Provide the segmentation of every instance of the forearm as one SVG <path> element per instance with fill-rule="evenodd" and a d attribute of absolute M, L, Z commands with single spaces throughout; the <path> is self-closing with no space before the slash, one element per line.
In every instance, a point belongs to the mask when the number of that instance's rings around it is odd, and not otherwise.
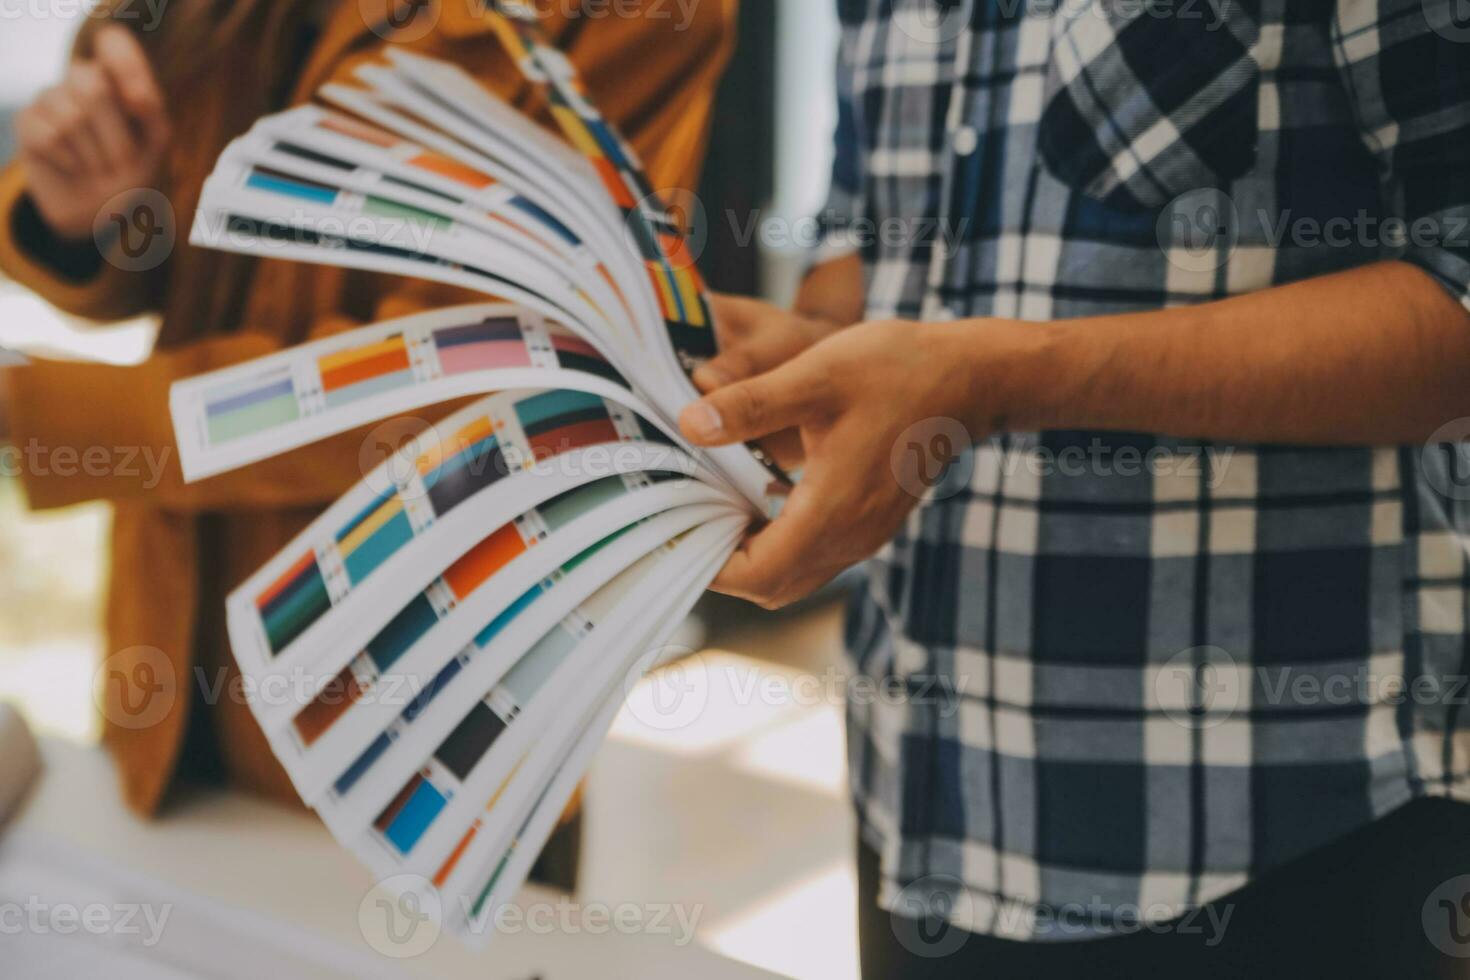
<path fill-rule="evenodd" d="M 1039 328 L 1039 335 L 1013 345 L 1014 371 L 981 364 L 990 345 L 973 340 L 996 321 L 971 321 L 961 325 L 973 365 L 971 401 L 991 417 L 966 419 L 977 433 L 997 424 L 1014 430 L 1085 429 L 1147 432 L 1224 441 L 1305 444 L 1400 444 L 1422 441 L 1447 421 L 1470 415 L 1470 313 L 1421 270 L 1405 263 L 1388 262 L 1194 307 L 1019 326 L 1016 333 Z M 1001 399 L 981 389 L 998 381 L 1007 388 Z"/>

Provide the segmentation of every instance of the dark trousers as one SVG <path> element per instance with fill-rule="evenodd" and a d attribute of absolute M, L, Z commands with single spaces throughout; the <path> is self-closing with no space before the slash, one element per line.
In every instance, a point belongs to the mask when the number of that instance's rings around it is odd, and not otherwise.
<path fill-rule="evenodd" d="M 1168 930 L 1142 931 L 1101 939 L 1060 942 L 1020 942 L 960 931 L 942 921 L 897 920 L 878 907 L 879 857 L 865 845 L 858 846 L 860 948 L 863 980 L 931 980 L 997 978 L 1121 978 L 1149 980 L 1232 978 L 1470 978 L 1470 806 L 1442 800 L 1418 800 L 1374 824 L 1263 875 L 1200 913 L 1169 924 Z"/>

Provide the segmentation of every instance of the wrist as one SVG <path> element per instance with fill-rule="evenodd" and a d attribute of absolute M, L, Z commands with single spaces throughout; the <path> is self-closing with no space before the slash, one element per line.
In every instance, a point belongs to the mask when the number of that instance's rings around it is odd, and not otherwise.
<path fill-rule="evenodd" d="M 12 233 L 16 241 L 27 256 L 73 282 L 87 282 L 100 271 L 104 259 L 89 232 L 77 238 L 60 229 L 44 215 L 30 193 L 20 196 L 11 214 Z"/>
<path fill-rule="evenodd" d="M 1071 330 L 1061 323 L 982 318 L 948 323 L 923 324 L 923 328 L 932 332 L 935 358 L 940 367 L 943 388 L 954 393 L 950 412 L 979 440 L 1002 431 L 1030 431 L 1057 427 L 1065 413 L 1057 368 L 1065 353 Z"/>

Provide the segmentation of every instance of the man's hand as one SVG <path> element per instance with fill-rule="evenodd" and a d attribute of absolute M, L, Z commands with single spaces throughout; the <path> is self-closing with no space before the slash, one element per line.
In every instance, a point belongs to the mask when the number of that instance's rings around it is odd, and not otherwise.
<path fill-rule="evenodd" d="M 701 391 L 708 392 L 768 371 L 786 362 L 844 326 L 836 322 L 789 311 L 760 300 L 724 294 L 712 294 L 711 299 L 720 353 L 694 372 L 693 379 Z"/>
<path fill-rule="evenodd" d="M 794 313 L 759 300 L 715 293 L 711 298 L 720 353 L 694 372 L 692 379 L 700 391 L 707 394 L 779 367 L 821 340 L 841 329 L 843 325 L 833 321 Z M 802 464 L 801 440 L 795 428 L 788 428 L 760 440 L 763 448 L 785 469 L 794 469 Z"/>
<path fill-rule="evenodd" d="M 805 473 L 776 520 L 747 539 L 712 587 L 774 609 L 804 597 L 850 565 L 872 555 L 894 535 L 919 498 L 914 492 L 923 485 L 895 472 L 893 447 L 913 424 L 930 419 L 953 419 L 976 439 L 989 435 L 1003 416 L 1015 357 L 1029 355 L 1044 332 L 1008 321 L 973 321 L 974 325 L 869 322 L 837 332 L 767 373 L 717 389 L 681 413 L 681 429 L 693 444 L 711 446 L 752 440 L 795 427 L 807 460 Z"/>
<path fill-rule="evenodd" d="M 46 91 L 17 117 L 15 127 L 19 146 L 18 161 L 26 176 L 28 192 L 39 213 L 58 239 L 80 241 L 91 237 L 97 213 L 118 193 L 153 187 L 159 175 L 170 133 L 163 98 L 145 54 L 132 34 L 120 26 L 108 25 L 97 32 L 93 59 L 73 61 L 62 83 Z"/>
<path fill-rule="evenodd" d="M 925 486 L 895 465 L 893 448 L 912 424 L 929 419 L 953 419 L 975 440 L 999 430 L 1098 429 L 1240 443 L 1383 446 L 1462 440 L 1470 402 L 1470 311 L 1419 267 L 1402 262 L 1384 262 L 1218 301 L 1164 310 L 1042 323 L 976 319 L 941 324 L 869 323 L 842 330 L 772 371 L 716 390 L 681 413 L 681 426 L 692 443 L 709 446 L 754 439 L 797 426 L 808 467 L 779 518 L 748 539 L 716 581 L 715 588 L 774 607 L 796 600 L 888 541 L 918 498 L 903 488 Z"/>

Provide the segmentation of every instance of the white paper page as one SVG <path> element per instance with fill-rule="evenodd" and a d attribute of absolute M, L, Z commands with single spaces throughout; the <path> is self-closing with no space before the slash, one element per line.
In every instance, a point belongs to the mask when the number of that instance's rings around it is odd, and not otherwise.
<path fill-rule="evenodd" d="M 643 555 L 702 518 L 711 505 L 682 505 L 645 519 L 609 542 L 589 546 L 529 584 L 510 583 L 479 596 L 476 606 L 498 608 L 493 615 L 475 615 L 473 609 L 441 631 L 432 628 L 401 663 L 391 667 L 391 678 L 415 680 L 400 686 L 399 696 L 370 699 L 355 705 L 333 727 L 326 747 L 297 763 L 298 753 L 279 754 L 302 797 L 329 817 L 349 806 L 372 810 L 367 819 L 375 818 L 380 808 L 378 790 L 390 796 L 431 752 L 457 719 L 444 719 L 445 705 L 468 704 L 485 695 L 533 644 L 608 580 Z M 452 689 L 439 685 L 441 671 L 455 663 Z M 407 710 L 403 701 L 426 689 L 431 697 Z M 400 760 L 406 765 L 396 773 L 383 775 Z M 361 771 L 360 762 L 372 758 L 371 770 Z"/>
<path fill-rule="evenodd" d="M 370 93 L 336 83 L 319 89 L 318 96 L 325 101 L 355 114 L 373 124 L 485 174 L 495 176 L 544 208 L 558 220 L 570 228 L 613 269 L 620 284 L 631 297 L 640 284 L 637 264 L 629 254 L 619 229 L 606 227 L 596 219 L 596 213 L 568 208 L 564 196 L 543 180 L 537 181 L 538 169 L 527 172 L 510 167 L 461 141 L 380 101 Z"/>
<path fill-rule="evenodd" d="M 575 335 L 528 308 L 503 303 L 453 307 L 375 324 L 173 383 L 169 401 L 183 469 L 189 481 L 231 470 L 387 418 L 458 398 L 514 389 L 570 389 L 618 400 L 682 446 L 682 436 L 657 413 L 610 377 L 614 369 L 578 343 Z M 393 387 L 338 383 L 326 377 L 335 366 L 378 356 L 394 338 L 402 336 L 402 367 L 395 372 Z M 477 341 L 477 351 L 453 350 L 478 327 L 505 337 Z"/>
<path fill-rule="evenodd" d="M 430 121 L 449 128 L 456 139 L 491 158 L 510 161 L 513 168 L 541 176 L 539 186 L 553 198 L 569 193 L 577 198 L 576 211 L 607 235 L 603 247 L 611 246 L 618 270 L 638 301 L 641 320 L 651 326 L 661 323 L 661 315 L 641 268 L 627 228 L 597 173 L 585 157 L 551 135 L 479 84 L 456 65 L 395 50 L 388 55 L 403 81 L 395 80 L 390 90 L 393 94 L 403 93 L 402 82 L 412 84 L 413 105 L 423 105 L 426 98 L 438 109 Z M 656 332 L 640 330 L 641 342 L 650 343 L 656 339 Z M 371 80 L 393 76 L 376 68 Z"/>
<path fill-rule="evenodd" d="M 323 786 L 336 781 L 384 732 L 400 722 L 409 701 L 431 687 L 455 658 L 465 661 L 478 654 L 477 637 L 501 616 L 519 605 L 537 586 L 545 590 L 561 585 L 562 577 L 553 573 L 585 551 L 587 539 L 608 534 L 659 513 L 696 503 L 721 503 L 721 495 L 700 484 L 661 484 L 628 491 L 613 504 L 597 507 L 522 552 L 477 583 L 467 595 L 458 595 L 444 577 L 433 582 L 414 603 L 417 610 L 431 609 L 438 618 L 387 665 L 380 668 L 368 652 L 359 653 L 342 673 L 355 679 L 356 697 L 347 698 L 348 683 L 334 684 L 322 692 L 310 715 L 304 705 L 287 726 L 266 733 L 303 797 L 314 798 Z M 519 535 L 541 520 L 536 510 L 485 539 L 491 550 L 504 549 L 500 542 L 508 533 Z M 577 492 L 597 491 L 596 484 Z"/>
<path fill-rule="evenodd" d="M 517 697 L 520 713 L 513 727 L 498 738 L 464 782 L 463 792 L 456 794 L 409 853 L 406 869 L 429 875 L 445 861 L 483 805 L 510 776 L 520 758 L 541 740 L 556 741 L 597 705 L 608 686 L 620 682 L 632 664 L 650 652 L 643 646 L 649 622 L 664 623 L 668 608 L 688 591 L 687 563 L 657 555 L 645 559 L 650 568 L 638 581 L 609 583 L 605 594 L 593 598 L 604 608 L 598 622 L 564 658 L 520 686 L 526 691 Z M 691 535 L 686 547 L 701 558 L 701 541 L 718 535 L 718 523 L 710 530 Z M 541 769 L 532 767 L 527 774 L 540 780 Z M 633 578 L 634 568 L 623 577 Z"/>
<path fill-rule="evenodd" d="M 481 292 L 530 305 L 550 318 L 573 326 L 585 335 L 614 343 L 609 323 L 569 278 L 543 267 L 519 251 L 463 225 L 433 222 L 414 217 L 372 213 L 362 208 L 357 195 L 340 195 L 321 203 L 252 182 L 250 170 L 235 159 L 222 158 L 209 180 L 206 192 L 208 212 L 201 210 L 191 238 L 195 245 L 272 257 L 305 243 L 340 242 L 351 246 L 329 264 L 356 265 L 358 260 L 393 261 L 407 274 L 412 262 L 430 268 L 445 264 L 476 277 Z M 271 236 L 251 236 L 238 232 L 238 217 L 250 218 L 295 239 L 288 245 Z M 210 216 L 216 211 L 229 216 L 222 222 Z"/>
<path fill-rule="evenodd" d="M 594 721 L 581 733 L 572 751 L 548 779 L 541 777 L 546 789 L 538 796 L 529 817 L 517 822 L 512 844 L 505 844 L 506 836 L 489 834 L 473 842 L 445 883 L 445 894 L 469 899 L 447 905 L 456 916 L 446 924 L 480 948 L 494 934 L 488 923 L 495 909 L 518 891 L 585 773 L 623 701 L 623 690 L 617 690 L 608 699 Z M 665 610 L 642 643 L 651 655 L 642 659 L 624 676 L 624 683 L 643 674 L 657 659 L 659 649 L 693 606 L 733 550 L 741 535 L 741 524 L 734 522 L 725 525 L 724 534 L 688 578 L 690 589 Z M 477 916 L 468 914 L 488 887 L 488 891 Z"/>
<path fill-rule="evenodd" d="M 266 133 L 252 133 L 233 142 L 228 151 L 233 162 L 250 167 L 260 176 L 284 175 L 362 199 L 362 207 L 398 208 L 438 218 L 465 227 L 542 266 L 548 276 L 565 280 L 582 292 L 611 325 L 611 336 L 637 337 L 632 311 L 617 291 L 598 257 L 588 248 L 574 244 L 546 216 L 525 209 L 521 204 L 532 203 L 504 187 L 498 189 L 498 200 L 490 207 L 472 204 L 459 197 L 450 199 L 436 190 L 393 178 L 390 174 L 340 160 L 327 161 L 280 149 L 286 145 Z"/>
<path fill-rule="evenodd" d="M 607 413 L 599 427 L 622 441 L 602 441 L 545 457 L 520 425 L 520 413 L 565 402 L 580 407 L 571 392 L 510 393 L 486 397 L 432 428 L 437 438 L 426 453 L 411 445 L 390 458 L 318 518 L 271 561 L 227 598 L 233 649 L 247 677 L 303 671 L 317 677 L 317 691 L 413 596 L 480 540 L 485 528 L 496 528 L 548 500 L 599 478 L 658 469 L 709 481 L 707 472 L 672 446 L 643 441 L 636 418 L 609 399 L 591 399 Z"/>
<path fill-rule="evenodd" d="M 492 692 L 524 656 L 569 617 L 585 626 L 594 621 L 577 611 L 611 583 L 662 553 L 658 549 L 673 537 L 729 512 L 725 506 L 696 505 L 661 515 L 600 552 L 570 575 L 564 586 L 541 597 L 494 639 L 485 656 L 475 658 L 453 684 L 436 696 L 429 711 L 414 721 L 412 738 L 392 746 L 343 800 L 317 808 L 335 834 L 382 874 L 396 873 L 398 859 L 368 830 L 415 771 L 476 704 Z M 506 726 L 491 747 L 495 770 L 477 765 L 464 784 L 464 792 L 473 795 L 486 786 L 479 802 L 487 800 L 509 771 L 500 769 L 500 760 L 509 756 L 511 766 L 537 731 L 518 722 Z M 628 551 L 639 552 L 631 560 Z"/>

